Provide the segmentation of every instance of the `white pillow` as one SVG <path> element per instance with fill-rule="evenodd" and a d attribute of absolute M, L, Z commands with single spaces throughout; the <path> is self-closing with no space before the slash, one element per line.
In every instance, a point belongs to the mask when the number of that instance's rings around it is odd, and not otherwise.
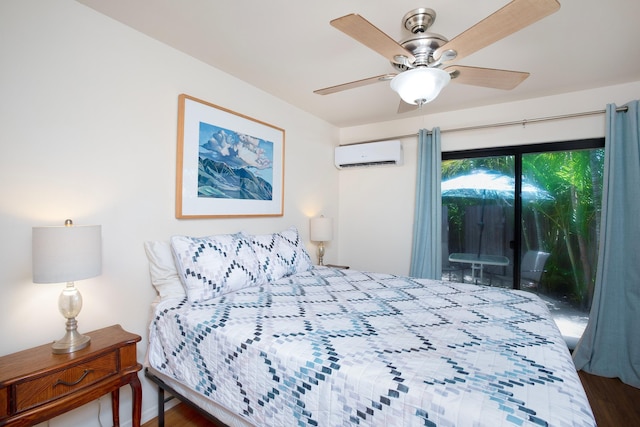
<path fill-rule="evenodd" d="M 167 241 L 148 241 L 144 243 L 145 251 L 149 261 L 149 269 L 152 283 L 161 299 L 172 298 L 176 297 L 184 298 L 186 294 L 184 287 L 178 275 L 170 243 Z"/>
<path fill-rule="evenodd" d="M 263 284 L 263 277 L 260 273 L 256 255 L 249 241 L 241 233 L 204 237 L 172 236 L 171 244 L 179 276 L 183 283 L 186 290 L 187 298 L 192 302 L 201 302 L 248 287 Z"/>
<path fill-rule="evenodd" d="M 300 272 L 309 270 L 312 266 L 311 259 L 304 246 L 295 227 L 291 227 L 283 232 L 264 235 L 258 235 L 246 236 L 250 240 L 257 257 L 261 272 L 267 281 L 274 281 L 287 276 Z"/>

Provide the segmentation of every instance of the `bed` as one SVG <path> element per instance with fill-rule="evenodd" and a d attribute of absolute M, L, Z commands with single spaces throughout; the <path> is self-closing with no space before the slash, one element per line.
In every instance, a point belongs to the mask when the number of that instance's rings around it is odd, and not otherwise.
<path fill-rule="evenodd" d="M 160 296 L 152 308 L 146 374 L 159 385 L 159 411 L 163 411 L 162 397 L 165 390 L 196 406 L 224 424 L 235 426 L 591 426 L 597 425 L 568 350 L 544 303 L 536 295 L 520 291 L 312 265 L 295 228 L 256 237 L 244 233 L 198 238 L 175 235 L 170 242 L 146 242 L 152 281 Z"/>

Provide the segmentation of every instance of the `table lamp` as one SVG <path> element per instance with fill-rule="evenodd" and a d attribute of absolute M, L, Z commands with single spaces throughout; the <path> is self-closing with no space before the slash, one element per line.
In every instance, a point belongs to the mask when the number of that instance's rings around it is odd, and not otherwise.
<path fill-rule="evenodd" d="M 318 265 L 323 265 L 323 259 L 325 251 L 324 242 L 332 240 L 333 229 L 332 226 L 332 219 L 322 216 L 318 217 L 315 217 L 310 220 L 310 239 L 313 241 L 319 242 L 318 247 Z"/>
<path fill-rule="evenodd" d="M 101 274 L 101 226 L 97 225 L 89 226 L 74 226 L 72 220 L 66 220 L 64 226 L 42 227 L 33 227 L 32 234 L 33 283 L 61 283 L 66 282 L 66 287 L 62 292 L 58 300 L 59 310 L 66 319 L 66 333 L 63 338 L 53 343 L 52 352 L 58 354 L 71 353 L 88 346 L 91 338 L 78 332 L 76 318 L 82 307 L 82 296 L 75 286 L 74 281 L 94 277 Z"/>

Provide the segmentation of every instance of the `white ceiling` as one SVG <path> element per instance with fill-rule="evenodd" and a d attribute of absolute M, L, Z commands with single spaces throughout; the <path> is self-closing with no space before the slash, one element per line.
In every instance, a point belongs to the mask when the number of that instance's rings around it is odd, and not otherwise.
<path fill-rule="evenodd" d="M 314 90 L 395 71 L 386 59 L 329 25 L 329 20 L 356 12 L 398 41 L 408 35 L 403 28 L 402 18 L 406 12 L 421 6 L 436 10 L 437 18 L 430 30 L 451 39 L 506 4 L 508 0 L 350 0 L 295 1 L 290 0 L 76 0 L 133 28 L 278 97 L 339 127 L 344 127 L 536 97 L 640 80 L 640 0 L 562 0 L 559 11 L 524 29 L 459 61 L 459 65 L 465 65 L 530 72 L 531 76 L 514 90 L 504 91 L 457 84 L 448 85 L 436 100 L 417 111 L 398 115 L 399 97 L 383 82 L 324 96 L 313 94 Z"/>

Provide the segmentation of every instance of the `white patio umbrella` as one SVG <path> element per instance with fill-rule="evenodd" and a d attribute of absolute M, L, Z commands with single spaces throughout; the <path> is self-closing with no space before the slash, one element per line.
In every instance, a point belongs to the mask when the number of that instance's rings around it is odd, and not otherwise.
<path fill-rule="evenodd" d="M 482 242 L 482 237 L 484 226 L 484 209 L 486 200 L 514 200 L 515 178 L 495 171 L 483 170 L 476 170 L 476 171 L 449 179 L 441 183 L 441 193 L 443 198 L 470 198 L 482 200 L 481 215 L 479 226 L 479 233 L 478 256 L 480 255 Z M 553 200 L 553 197 L 546 191 L 526 182 L 522 182 L 522 187 L 521 196 L 522 200 L 530 201 L 539 200 Z"/>

